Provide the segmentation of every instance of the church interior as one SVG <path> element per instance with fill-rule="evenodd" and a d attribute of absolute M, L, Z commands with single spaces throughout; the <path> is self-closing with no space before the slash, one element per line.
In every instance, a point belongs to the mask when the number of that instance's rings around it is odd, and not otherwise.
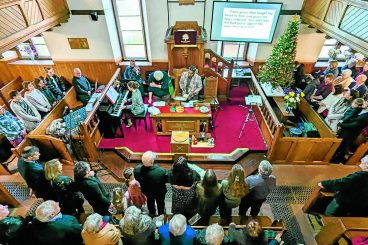
<path fill-rule="evenodd" d="M 154 0 L 3 0 L 0 6 L 0 244 L 291 244 L 368 244 L 368 33 L 368 2 L 364 0 Z"/>

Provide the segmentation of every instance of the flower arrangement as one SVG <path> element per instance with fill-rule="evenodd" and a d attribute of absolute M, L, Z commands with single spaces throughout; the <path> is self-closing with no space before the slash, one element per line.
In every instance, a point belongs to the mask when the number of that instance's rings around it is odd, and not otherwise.
<path fill-rule="evenodd" d="M 337 60 L 337 56 L 341 54 L 341 50 L 338 48 L 331 48 L 330 50 L 329 48 L 328 55 L 331 61 L 332 60 Z"/>
<path fill-rule="evenodd" d="M 297 90 L 295 91 L 290 88 L 288 88 L 284 90 L 284 94 L 285 94 L 284 98 L 286 106 L 287 109 L 291 110 L 291 108 L 296 109 L 302 98 L 305 96 L 303 92 Z"/>
<path fill-rule="evenodd" d="M 36 47 L 31 43 L 28 44 L 30 45 L 18 45 L 17 47 L 18 51 L 29 56 L 30 59 L 33 60 L 38 57 L 38 53 Z"/>

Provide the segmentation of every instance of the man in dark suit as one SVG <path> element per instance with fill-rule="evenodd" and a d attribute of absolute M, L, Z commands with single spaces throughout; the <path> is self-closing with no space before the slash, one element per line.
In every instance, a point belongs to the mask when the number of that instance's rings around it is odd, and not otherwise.
<path fill-rule="evenodd" d="M 363 106 L 363 110 L 354 118 L 340 123 L 337 134 L 339 138 L 343 138 L 343 139 L 332 160 L 331 161 L 335 163 L 345 162 L 345 155 L 349 150 L 351 146 L 353 146 L 356 139 L 364 128 L 368 126 L 368 104 L 366 101 Z"/>
<path fill-rule="evenodd" d="M 349 86 L 350 89 L 353 89 L 358 91 L 359 93 L 359 97 L 364 98 L 366 95 L 368 91 L 367 86 L 366 87 L 365 83 L 367 80 L 367 76 L 363 74 L 356 77 L 356 82 L 351 83 Z"/>
<path fill-rule="evenodd" d="M 111 203 L 109 195 L 104 187 L 100 181 L 95 175 L 94 171 L 91 171 L 88 163 L 80 161 L 75 164 L 74 169 L 74 173 L 75 181 L 79 189 L 92 207 L 95 213 L 97 213 L 101 215 L 106 216 L 110 215 L 108 210 L 113 207 L 112 203 Z"/>
<path fill-rule="evenodd" d="M 156 156 L 152 151 L 148 151 L 143 154 L 142 159 L 142 163 L 134 168 L 134 174 L 135 178 L 141 185 L 142 191 L 147 197 L 147 202 L 149 213 L 153 215 L 156 214 L 155 202 L 156 200 L 159 215 L 165 214 L 165 197 L 166 191 L 167 175 L 166 170 L 159 166 L 154 164 Z"/>
<path fill-rule="evenodd" d="M 66 88 L 65 86 L 59 77 L 56 75 L 51 67 L 47 68 L 46 69 L 47 74 L 46 76 L 46 80 L 45 78 L 47 88 L 51 91 L 56 98 L 58 100 L 59 100 L 64 96 L 66 92 Z"/>
<path fill-rule="evenodd" d="M 35 194 L 37 198 L 42 198 L 46 200 L 52 198 L 51 194 L 51 186 L 45 178 L 43 165 L 38 161 L 41 155 L 38 148 L 34 146 L 28 146 L 23 149 L 22 156 L 18 160 L 18 170 L 23 178 L 24 178 L 27 184 L 32 190 L 34 194 Z"/>
<path fill-rule="evenodd" d="M 82 244 L 82 239 L 81 235 L 82 229 L 82 225 L 78 223 L 78 220 L 73 216 L 60 213 L 60 208 L 58 203 L 50 200 L 44 202 L 39 206 L 37 208 L 35 212 L 35 218 L 30 226 L 31 233 L 34 239 L 35 244 L 71 245 Z"/>
<path fill-rule="evenodd" d="M 74 73 L 74 77 L 73 78 L 72 83 L 76 90 L 78 99 L 79 100 L 85 105 L 87 104 L 92 94 L 92 88 L 89 81 L 88 80 L 85 76 L 83 76 L 81 71 L 79 68 L 75 68 L 73 72 Z"/>
<path fill-rule="evenodd" d="M 341 217 L 345 216 L 368 217 L 368 186 L 367 182 L 368 176 L 368 154 L 361 160 L 361 164 L 359 166 L 362 170 L 349 175 L 341 179 L 329 180 L 322 181 L 318 185 L 326 190 L 336 192 L 333 199 L 326 209 L 324 213 L 328 216 L 337 216 Z"/>

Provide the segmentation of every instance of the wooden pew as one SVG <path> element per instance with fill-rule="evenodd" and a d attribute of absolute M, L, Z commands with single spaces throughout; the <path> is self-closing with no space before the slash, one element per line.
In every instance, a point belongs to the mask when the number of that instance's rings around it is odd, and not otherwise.
<path fill-rule="evenodd" d="M 0 103 L 1 105 L 5 105 L 6 108 L 11 111 L 10 106 L 10 98 L 9 93 L 14 90 L 21 92 L 23 95 L 24 93 L 22 85 L 23 81 L 21 77 L 20 76 L 15 79 L 11 81 L 0 89 Z"/>

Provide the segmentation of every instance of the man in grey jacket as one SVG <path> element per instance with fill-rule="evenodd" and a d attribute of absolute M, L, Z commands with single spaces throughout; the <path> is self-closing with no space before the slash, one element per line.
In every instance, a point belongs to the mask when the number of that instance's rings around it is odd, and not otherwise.
<path fill-rule="evenodd" d="M 11 100 L 10 106 L 12 110 L 16 115 L 24 124 L 26 128 L 27 132 L 29 132 L 36 128 L 38 124 L 41 120 L 41 116 L 35 107 L 29 102 L 23 98 L 21 94 L 17 91 L 14 90 L 10 92 L 10 96 Z"/>

